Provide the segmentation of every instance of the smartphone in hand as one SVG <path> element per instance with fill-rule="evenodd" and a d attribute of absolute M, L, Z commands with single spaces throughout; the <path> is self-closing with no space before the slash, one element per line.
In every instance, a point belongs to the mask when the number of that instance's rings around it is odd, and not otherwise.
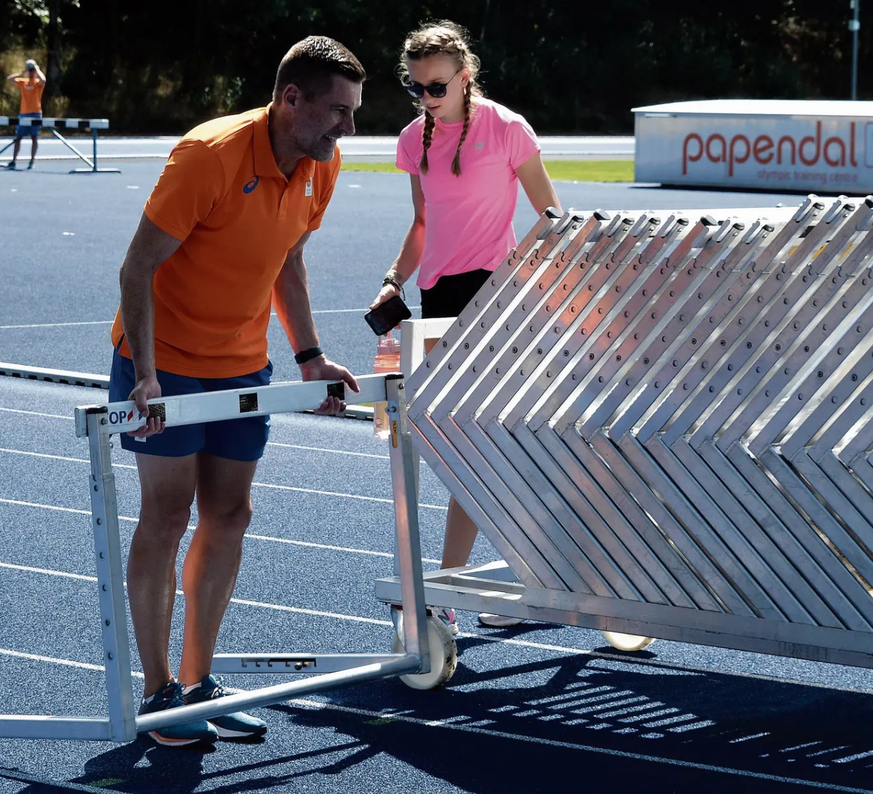
<path fill-rule="evenodd" d="M 376 335 L 381 336 L 386 334 L 394 328 L 403 320 L 411 318 L 412 314 L 399 295 L 396 295 L 365 314 L 364 318 Z"/>

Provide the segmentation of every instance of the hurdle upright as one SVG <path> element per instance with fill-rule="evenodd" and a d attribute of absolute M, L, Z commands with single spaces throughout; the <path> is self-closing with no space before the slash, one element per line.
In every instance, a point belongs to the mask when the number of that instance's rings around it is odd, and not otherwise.
<path fill-rule="evenodd" d="M 49 130 L 52 134 L 56 138 L 89 167 L 70 170 L 70 174 L 81 173 L 121 173 L 119 169 L 98 167 L 97 151 L 98 135 L 98 129 L 109 129 L 109 119 L 78 119 L 14 117 L 0 116 L 0 127 L 34 126 Z M 92 159 L 88 158 L 67 139 L 57 131 L 59 127 L 68 130 L 91 130 L 92 144 Z M 0 150 L 0 155 L 14 144 L 14 140 Z"/>
<path fill-rule="evenodd" d="M 436 617 L 426 617 L 419 537 L 417 500 L 411 465 L 411 441 L 406 415 L 403 378 L 398 374 L 364 376 L 357 378 L 361 391 L 356 397 L 365 402 L 387 401 L 391 428 L 390 459 L 396 532 L 396 567 L 403 589 L 402 643 L 390 653 L 312 654 L 308 653 L 216 654 L 212 667 L 215 673 L 243 673 L 290 674 L 309 678 L 257 689 L 207 702 L 141 716 L 136 715 L 132 689 L 122 559 L 115 481 L 111 460 L 110 436 L 135 430 L 145 424 L 132 401 L 79 407 L 75 414 L 77 436 L 89 439 L 91 472 L 89 477 L 103 651 L 109 706 L 108 718 L 61 717 L 45 715 L 0 715 L 0 738 L 24 738 L 131 741 L 140 733 L 257 706 L 263 706 L 307 694 L 388 677 L 429 673 L 431 636 L 444 629 Z M 312 381 L 149 400 L 149 416 L 164 416 L 167 427 L 261 415 L 317 409 L 327 395 L 345 399 L 344 384 Z"/>

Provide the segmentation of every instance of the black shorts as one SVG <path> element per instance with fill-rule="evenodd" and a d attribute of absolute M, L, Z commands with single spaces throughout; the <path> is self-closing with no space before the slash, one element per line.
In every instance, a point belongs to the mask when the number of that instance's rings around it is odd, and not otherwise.
<path fill-rule="evenodd" d="M 493 272 L 483 269 L 473 271 L 454 275 L 440 277 L 432 288 L 421 290 L 421 307 L 423 319 L 444 318 L 456 318 L 491 276 Z"/>

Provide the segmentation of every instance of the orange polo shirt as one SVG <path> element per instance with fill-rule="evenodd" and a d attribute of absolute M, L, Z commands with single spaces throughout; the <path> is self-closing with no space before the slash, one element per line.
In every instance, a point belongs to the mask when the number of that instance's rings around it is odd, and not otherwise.
<path fill-rule="evenodd" d="M 21 92 L 20 113 L 42 113 L 41 100 L 45 86 L 36 79 L 16 78 L 14 82 Z"/>
<path fill-rule="evenodd" d="M 338 147 L 331 162 L 320 163 L 304 157 L 289 181 L 278 169 L 269 141 L 268 107 L 207 122 L 188 133 L 174 149 L 145 207 L 145 215 L 163 231 L 184 242 L 158 269 L 154 279 L 156 368 L 181 375 L 208 378 L 234 377 L 258 371 L 267 365 L 267 331 L 271 310 L 272 289 L 289 251 L 304 233 L 317 229 L 332 195 L 341 163 Z M 119 310 L 112 328 L 112 341 L 122 355 L 130 357 Z"/>

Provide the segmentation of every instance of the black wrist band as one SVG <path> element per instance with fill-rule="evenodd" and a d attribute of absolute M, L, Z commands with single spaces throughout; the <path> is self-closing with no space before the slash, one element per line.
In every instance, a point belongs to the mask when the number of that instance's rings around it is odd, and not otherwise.
<path fill-rule="evenodd" d="M 405 300 L 405 292 L 401 283 L 394 276 L 386 275 L 383 279 L 382 285 L 383 287 L 391 285 L 395 287 Z"/>
<path fill-rule="evenodd" d="M 298 364 L 303 364 L 324 354 L 321 347 L 317 346 L 301 351 L 295 355 L 295 362 Z"/>

